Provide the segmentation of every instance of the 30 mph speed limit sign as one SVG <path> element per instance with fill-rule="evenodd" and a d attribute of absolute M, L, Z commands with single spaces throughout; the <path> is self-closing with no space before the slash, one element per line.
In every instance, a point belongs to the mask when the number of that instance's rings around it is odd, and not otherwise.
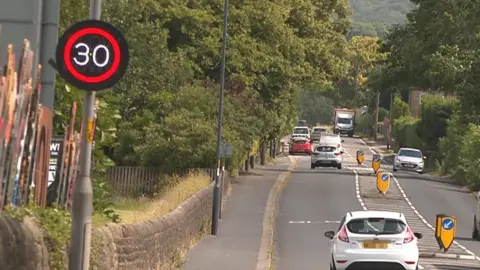
<path fill-rule="evenodd" d="M 128 45 L 122 34 L 113 26 L 105 22 L 97 20 L 86 20 L 77 23 L 67 29 L 59 41 L 56 48 L 56 58 L 57 70 L 62 77 L 69 83 L 81 89 L 88 91 L 97 91 L 110 88 L 116 84 L 123 76 L 127 68 L 129 60 L 129 56 Z"/>

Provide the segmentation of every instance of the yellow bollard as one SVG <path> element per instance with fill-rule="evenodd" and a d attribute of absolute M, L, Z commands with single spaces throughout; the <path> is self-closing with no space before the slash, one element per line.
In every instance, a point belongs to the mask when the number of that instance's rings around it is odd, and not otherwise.
<path fill-rule="evenodd" d="M 439 248 L 444 250 L 446 253 L 453 243 L 455 238 L 456 230 L 456 217 L 450 216 L 443 214 L 437 214 L 436 216 L 435 237 L 439 246 Z"/>
<path fill-rule="evenodd" d="M 385 194 L 388 190 L 390 185 L 390 181 L 391 175 L 389 172 L 381 171 L 377 173 L 377 179 L 376 183 L 377 189 L 380 193 Z"/>
<path fill-rule="evenodd" d="M 373 154 L 372 161 L 372 168 L 374 171 L 374 173 L 377 173 L 380 168 L 381 162 L 381 156 L 377 154 L 375 154 L 374 156 Z"/>
<path fill-rule="evenodd" d="M 362 150 L 358 150 L 356 155 L 356 159 L 359 165 L 361 165 L 364 161 L 364 152 Z"/>

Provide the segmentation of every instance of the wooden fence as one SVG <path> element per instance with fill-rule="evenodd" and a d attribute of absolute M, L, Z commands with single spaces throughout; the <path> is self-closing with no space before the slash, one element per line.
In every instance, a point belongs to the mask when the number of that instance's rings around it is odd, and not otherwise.
<path fill-rule="evenodd" d="M 122 166 L 118 166 L 114 167 L 111 167 L 107 169 L 105 176 L 112 190 L 113 196 L 152 196 L 158 191 L 168 175 L 158 168 L 153 168 Z M 181 177 L 193 173 L 198 173 L 208 175 L 212 180 L 215 173 L 214 169 L 201 168 L 199 169 L 187 169 L 176 174 Z"/>

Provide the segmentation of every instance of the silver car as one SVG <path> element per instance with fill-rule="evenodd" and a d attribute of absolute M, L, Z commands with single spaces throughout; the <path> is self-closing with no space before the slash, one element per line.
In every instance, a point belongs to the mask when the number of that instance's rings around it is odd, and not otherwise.
<path fill-rule="evenodd" d="M 395 172 L 398 170 L 414 171 L 422 174 L 424 170 L 424 161 L 426 158 L 420 150 L 412 148 L 400 148 L 398 152 L 395 156 L 393 167 L 393 171 Z"/>
<path fill-rule="evenodd" d="M 342 166 L 342 160 L 343 162 L 342 154 L 339 148 L 336 147 L 336 145 L 326 144 L 322 144 L 320 145 L 316 145 L 314 150 L 311 156 L 311 169 L 315 169 L 317 167 L 335 167 L 341 170 Z"/>

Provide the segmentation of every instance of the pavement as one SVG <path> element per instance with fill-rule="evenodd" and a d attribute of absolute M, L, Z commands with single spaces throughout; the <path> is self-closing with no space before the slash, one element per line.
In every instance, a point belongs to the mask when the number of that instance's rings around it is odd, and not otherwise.
<path fill-rule="evenodd" d="M 264 166 L 257 166 L 248 172 L 241 174 L 237 181 L 233 184 L 231 194 L 222 213 L 222 218 L 219 223 L 219 228 L 216 236 L 209 235 L 205 237 L 194 247 L 188 252 L 186 261 L 183 266 L 183 270 L 208 270 L 217 269 L 240 270 L 247 270 L 256 269 L 261 242 L 264 237 L 264 219 L 267 199 L 272 188 L 281 175 L 285 175 L 292 163 L 290 157 L 278 157 L 276 160 L 276 165 L 271 164 Z M 268 247 L 267 253 L 271 249 Z"/>
<path fill-rule="evenodd" d="M 470 238 L 476 201 L 466 192 L 443 179 L 428 175 L 420 175 L 416 173 L 402 172 L 395 173 L 387 195 L 380 195 L 376 189 L 374 175 L 370 163 L 375 149 L 366 145 L 360 138 L 346 138 L 343 146 L 346 151 L 344 155 L 343 170 L 324 168 L 310 169 L 310 157 L 304 156 L 298 158 L 298 168 L 294 170 L 280 198 L 275 228 L 275 252 L 274 269 L 287 270 L 328 269 L 330 257 L 329 240 L 324 237 L 323 232 L 329 230 L 338 230 L 339 221 L 346 212 L 360 209 L 397 211 L 404 213 L 413 231 L 422 233 L 424 238 L 418 241 L 421 252 L 420 269 L 463 269 L 479 269 L 480 242 L 471 241 Z M 457 217 L 456 240 L 447 253 L 440 252 L 434 236 L 433 224 L 437 213 L 443 213 Z M 356 150 L 363 150 L 365 154 L 364 166 L 358 164 L 355 159 Z M 391 171 L 391 166 L 384 160 L 382 168 Z"/>

